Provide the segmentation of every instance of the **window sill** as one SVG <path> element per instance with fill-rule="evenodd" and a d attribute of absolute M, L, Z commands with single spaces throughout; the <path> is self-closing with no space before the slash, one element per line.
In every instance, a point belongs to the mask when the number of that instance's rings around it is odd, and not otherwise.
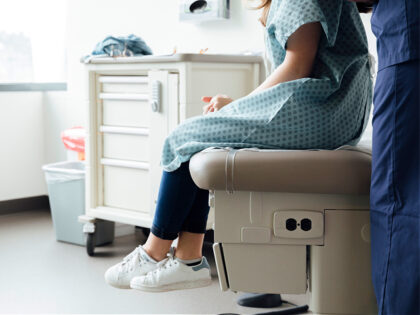
<path fill-rule="evenodd" d="M 28 92 L 43 91 L 47 92 L 48 91 L 66 91 L 67 89 L 67 83 L 63 82 L 59 82 L 55 83 L 4 83 L 0 83 L 0 92 Z"/>

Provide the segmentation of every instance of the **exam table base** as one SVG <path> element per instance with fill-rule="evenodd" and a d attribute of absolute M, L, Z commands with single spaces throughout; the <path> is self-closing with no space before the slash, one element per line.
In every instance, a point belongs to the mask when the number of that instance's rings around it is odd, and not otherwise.
<path fill-rule="evenodd" d="M 221 289 L 245 292 L 283 294 L 303 294 L 309 291 L 310 301 L 310 311 L 315 314 L 373 314 L 377 312 L 376 302 L 371 282 L 368 196 L 358 196 L 270 193 L 235 192 L 231 194 L 224 191 L 216 191 L 214 196 L 215 212 L 215 241 L 214 250 Z M 274 213 L 280 211 L 300 211 L 303 209 L 321 212 L 324 220 L 323 234 L 322 238 L 294 239 L 280 238 L 273 235 Z M 254 244 L 251 236 L 244 233 L 244 229 L 251 232 L 253 227 L 257 231 Z M 257 233 L 266 229 L 270 230 L 270 237 L 266 239 Z"/>

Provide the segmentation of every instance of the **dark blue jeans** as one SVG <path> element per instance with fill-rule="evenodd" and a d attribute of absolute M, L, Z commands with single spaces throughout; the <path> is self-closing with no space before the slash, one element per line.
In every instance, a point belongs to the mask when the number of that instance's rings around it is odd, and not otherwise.
<path fill-rule="evenodd" d="M 207 220 L 209 209 L 208 200 L 209 192 L 196 186 L 191 177 L 189 170 L 189 162 L 185 162 L 176 170 L 172 172 L 163 172 L 158 196 L 157 205 L 151 232 L 158 237 L 167 240 L 173 240 L 177 238 L 179 232 L 184 231 L 194 233 L 205 233 Z"/>

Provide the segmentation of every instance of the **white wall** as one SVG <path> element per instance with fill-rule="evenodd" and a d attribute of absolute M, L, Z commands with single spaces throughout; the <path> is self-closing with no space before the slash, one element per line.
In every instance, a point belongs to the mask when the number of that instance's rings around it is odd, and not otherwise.
<path fill-rule="evenodd" d="M 46 193 L 41 167 L 44 162 L 44 134 L 43 97 L 41 92 L 29 92 L 23 93 L 5 92 L 0 94 L 0 201 L 38 195 L 42 195 Z"/>
<path fill-rule="evenodd" d="M 54 92 L 0 92 L 0 201 L 42 195 L 47 193 L 44 177 L 41 167 L 46 164 L 66 160 L 66 152 L 60 138 L 60 131 L 76 124 L 71 121 L 68 114 L 71 110 L 70 105 L 67 100 L 67 92 L 52 91 Z"/>
<path fill-rule="evenodd" d="M 43 94 L 44 129 L 44 134 L 45 146 L 44 150 L 45 158 L 45 163 L 52 163 L 66 160 L 67 157 L 65 149 L 61 139 L 61 132 L 66 129 L 78 125 L 79 119 L 75 118 L 72 112 L 73 104 L 69 101 L 68 92 L 64 91 L 44 92 Z"/>

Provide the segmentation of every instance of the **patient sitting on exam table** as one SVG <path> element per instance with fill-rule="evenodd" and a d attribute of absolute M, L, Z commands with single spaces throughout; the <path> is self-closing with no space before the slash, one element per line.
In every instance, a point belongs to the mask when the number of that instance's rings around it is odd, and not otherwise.
<path fill-rule="evenodd" d="M 204 115 L 186 120 L 169 135 L 164 144 L 161 163 L 164 169 L 153 224 L 147 242 L 139 246 L 119 263 L 106 271 L 105 278 L 107 283 L 118 288 L 132 288 L 145 291 L 157 292 L 206 286 L 211 283 L 210 270 L 206 258 L 202 256 L 202 248 L 208 213 L 208 192 L 197 187 L 190 176 L 188 162 L 193 154 L 209 147 L 231 147 L 238 148 L 255 147 L 269 149 L 333 149 L 346 144 L 356 144 L 364 130 L 370 109 L 372 89 L 367 40 L 356 4 L 341 0 L 262 0 L 259 8 L 263 9 L 262 22 L 265 27 L 266 47 L 267 55 L 272 67 L 271 73 L 262 84 L 249 95 L 234 101 L 226 96 L 204 97 Z M 176 248 L 170 246 L 177 237 L 178 241 Z"/>

